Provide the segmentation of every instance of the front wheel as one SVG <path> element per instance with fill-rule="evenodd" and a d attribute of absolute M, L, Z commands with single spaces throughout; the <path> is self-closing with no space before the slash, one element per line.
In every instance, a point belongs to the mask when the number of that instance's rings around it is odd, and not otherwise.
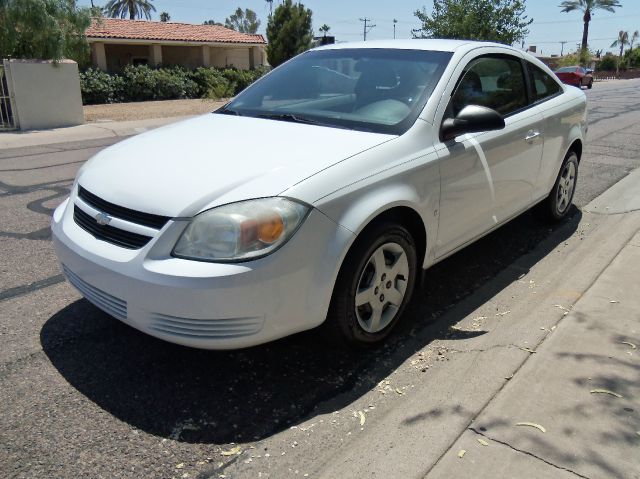
<path fill-rule="evenodd" d="M 353 346 L 373 346 L 382 342 L 398 322 L 413 292 L 416 278 L 417 262 L 416 246 L 410 233 L 401 225 L 384 222 L 364 231 L 346 258 L 335 285 L 326 327 L 333 338 L 339 337 Z"/>
<path fill-rule="evenodd" d="M 570 210 L 577 183 L 578 175 L 578 156 L 574 151 L 570 151 L 567 155 L 563 163 L 553 188 L 546 200 L 540 206 L 542 211 L 547 218 L 553 221 L 559 221 L 565 218 Z"/>

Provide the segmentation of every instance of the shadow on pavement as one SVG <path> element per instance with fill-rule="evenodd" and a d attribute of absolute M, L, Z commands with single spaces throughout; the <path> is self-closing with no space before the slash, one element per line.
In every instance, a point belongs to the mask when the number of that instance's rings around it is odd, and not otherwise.
<path fill-rule="evenodd" d="M 155 435 L 192 443 L 225 444 L 263 439 L 313 416 L 345 407 L 367 392 L 413 354 L 438 338 L 451 339 L 450 326 L 513 282 L 575 232 L 582 216 L 575 208 L 571 217 L 561 225 L 552 228 L 542 224 L 529 212 L 428 271 L 424 286 L 429 295 L 416 294 L 398 331 L 385 346 L 375 351 L 355 352 L 331 347 L 319 340 L 317 329 L 269 344 L 245 350 L 226 352 L 200 351 L 173 345 L 145 335 L 111 318 L 83 300 L 71 304 L 50 318 L 41 331 L 41 345 L 53 365 L 71 385 L 110 414 L 136 428 Z M 444 321 L 443 312 L 470 295 L 458 317 Z M 517 260 L 518 268 L 506 268 Z M 482 295 L 476 289 L 483 285 Z"/>

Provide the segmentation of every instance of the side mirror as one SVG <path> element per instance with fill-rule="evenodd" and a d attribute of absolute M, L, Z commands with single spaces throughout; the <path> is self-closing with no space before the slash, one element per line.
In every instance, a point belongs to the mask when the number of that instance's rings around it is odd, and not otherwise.
<path fill-rule="evenodd" d="M 505 122 L 503 116 L 495 110 L 486 107 L 475 105 L 470 105 L 462 109 L 454 119 L 450 118 L 445 120 L 442 125 L 440 135 L 442 141 L 450 140 L 467 133 L 474 133 L 498 130 L 505 128 Z"/>

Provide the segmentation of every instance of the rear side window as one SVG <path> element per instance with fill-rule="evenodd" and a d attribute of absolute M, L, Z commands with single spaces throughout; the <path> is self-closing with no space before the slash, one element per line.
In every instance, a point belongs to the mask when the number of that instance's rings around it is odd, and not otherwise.
<path fill-rule="evenodd" d="M 551 76 L 538 67 L 528 62 L 528 67 L 530 75 L 533 92 L 533 102 L 541 101 L 556 95 L 561 92 L 561 87 Z"/>
<path fill-rule="evenodd" d="M 521 60 L 505 56 L 495 57 L 487 56 L 473 60 L 466 68 L 453 96 L 452 100 L 453 114 L 457 115 L 463 108 L 469 105 L 477 105 L 491 108 L 506 116 L 527 106 L 528 102 Z"/>

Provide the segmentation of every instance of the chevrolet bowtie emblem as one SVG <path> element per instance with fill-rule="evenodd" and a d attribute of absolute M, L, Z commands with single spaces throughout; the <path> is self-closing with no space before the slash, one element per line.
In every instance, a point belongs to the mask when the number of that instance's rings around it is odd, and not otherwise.
<path fill-rule="evenodd" d="M 109 224 L 112 218 L 107 214 L 103 212 L 101 212 L 95 216 L 95 219 L 98 224 L 103 226 Z"/>

